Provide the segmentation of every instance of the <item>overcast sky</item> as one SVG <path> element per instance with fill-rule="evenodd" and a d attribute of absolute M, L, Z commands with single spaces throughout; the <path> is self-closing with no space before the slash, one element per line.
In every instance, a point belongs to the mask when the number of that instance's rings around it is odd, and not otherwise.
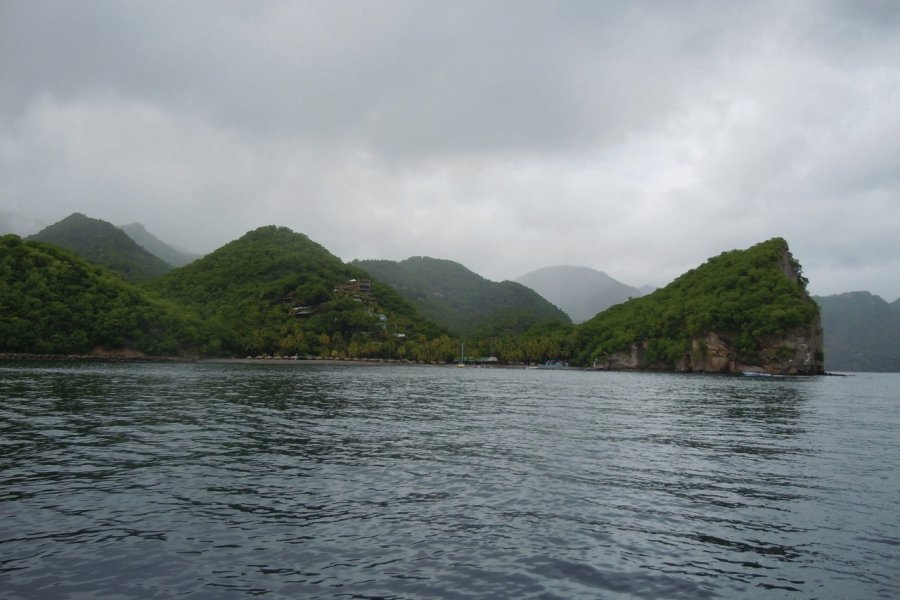
<path fill-rule="evenodd" d="M 429 256 L 454 260 L 493 280 L 512 279 L 539 267 L 565 263 L 597 268 L 630 285 L 662 285 L 713 255 L 778 236 L 786 238 L 818 295 L 866 289 L 892 302 L 900 293 L 900 1 L 879 1 L 512 1 L 230 2 L 221 0 L 160 2 L 0 0 L 0 212 L 20 229 L 50 224 L 76 211 L 120 225 L 138 221 L 163 240 L 197 252 L 208 252 L 258 226 L 277 223 L 307 235 L 344 259 Z"/>

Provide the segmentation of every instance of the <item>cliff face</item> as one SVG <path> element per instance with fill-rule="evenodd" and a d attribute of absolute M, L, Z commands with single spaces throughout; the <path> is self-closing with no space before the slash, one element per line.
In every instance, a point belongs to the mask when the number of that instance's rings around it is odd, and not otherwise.
<path fill-rule="evenodd" d="M 724 253 L 678 279 L 669 286 L 645 298 L 636 299 L 611 316 L 598 315 L 593 324 L 596 338 L 612 341 L 595 345 L 591 357 L 594 368 L 616 370 L 657 370 L 691 372 L 736 373 L 751 371 L 775 374 L 824 374 L 823 332 L 818 307 L 808 294 L 799 263 L 792 258 L 785 241 L 777 238 L 746 250 Z M 610 347 L 625 336 L 633 336 L 625 347 Z"/>
<path fill-rule="evenodd" d="M 710 332 L 705 338 L 692 340 L 691 351 L 678 366 L 678 370 L 700 372 L 737 373 L 748 371 L 793 375 L 802 374 L 824 374 L 824 344 L 821 317 L 818 311 L 811 324 L 805 327 L 798 327 L 782 334 L 761 340 L 758 365 L 738 360 L 734 340 L 730 340 L 725 333 Z M 805 282 L 796 263 L 785 244 L 777 265 L 787 279 L 804 289 L 804 299 L 812 304 L 812 299 L 805 291 Z"/>
<path fill-rule="evenodd" d="M 817 320 L 812 328 L 799 329 L 786 336 L 771 340 L 765 344 L 759 354 L 760 361 L 746 362 L 738 358 L 739 353 L 733 340 L 727 336 L 712 332 L 703 337 L 690 340 L 690 350 L 673 366 L 663 363 L 646 364 L 645 359 L 647 348 L 647 342 L 633 344 L 629 350 L 611 353 L 604 361 L 595 362 L 594 368 L 605 370 L 654 370 L 667 371 L 738 374 L 747 371 L 787 375 L 824 374 L 822 330 Z"/>
<path fill-rule="evenodd" d="M 782 338 L 770 340 L 760 351 L 760 360 L 754 363 L 745 362 L 737 358 L 737 351 L 733 342 L 714 333 L 710 333 L 703 340 L 692 340 L 691 351 L 675 368 L 680 371 L 723 373 L 737 373 L 748 371 L 791 375 L 824 373 L 824 366 L 822 360 L 822 341 L 821 328 L 814 328 L 807 331 L 800 329 Z"/>

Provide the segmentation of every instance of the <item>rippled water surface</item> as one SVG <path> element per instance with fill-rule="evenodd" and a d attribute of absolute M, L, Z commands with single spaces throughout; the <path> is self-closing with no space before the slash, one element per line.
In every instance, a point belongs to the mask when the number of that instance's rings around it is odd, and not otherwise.
<path fill-rule="evenodd" d="M 11 598 L 683 598 L 900 598 L 900 376 L 862 374 L 844 378 L 763 379 L 628 373 L 287 364 L 178 364 L 0 363 L 0 597 Z"/>

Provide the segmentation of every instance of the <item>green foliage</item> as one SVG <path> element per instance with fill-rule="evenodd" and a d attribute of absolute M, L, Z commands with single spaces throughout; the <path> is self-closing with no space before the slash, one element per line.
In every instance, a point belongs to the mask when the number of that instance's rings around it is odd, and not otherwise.
<path fill-rule="evenodd" d="M 152 297 L 144 291 L 124 282 L 109 271 L 91 264 L 69 251 L 37 241 L 23 241 L 15 235 L 0 237 L 0 351 L 46 353 L 86 353 L 96 349 L 134 349 L 153 355 L 171 355 L 200 348 L 209 341 L 202 326 L 170 304 Z"/>
<path fill-rule="evenodd" d="M 120 275 L 127 281 L 136 282 L 144 281 L 168 272 L 172 267 L 137 244 L 124 232 L 110 223 L 96 219 L 91 219 L 77 212 L 47 228 L 28 239 L 47 242 L 72 251 L 88 261 L 103 266 Z"/>
<path fill-rule="evenodd" d="M 584 364 L 640 343 L 645 366 L 672 367 L 691 349 L 691 343 L 712 332 L 729 339 L 745 362 L 753 362 L 763 341 L 813 323 L 819 310 L 805 293 L 804 281 L 783 240 L 775 239 L 745 251 L 726 252 L 648 296 L 616 305 L 581 326 L 572 326 L 560 311 L 523 286 L 509 282 L 494 284 L 452 262 L 421 258 L 395 263 L 376 261 L 361 262 L 373 275 L 386 277 L 388 285 L 374 280 L 356 265 L 348 265 L 301 234 L 274 226 L 257 229 L 203 258 L 145 283 L 139 288 L 61 248 L 8 235 L 0 240 L 0 350 L 45 353 L 84 353 L 97 349 L 135 349 L 150 354 L 200 353 L 206 355 L 308 355 L 338 358 L 387 358 L 434 362 L 456 362 L 464 338 L 468 360 L 497 356 L 502 362 L 529 363 L 561 360 Z M 455 327 L 458 338 L 421 317 L 417 309 Z M 786 348 L 774 352 L 783 358 L 791 352 Z M 415 307 L 393 288 L 414 299 Z"/>
<path fill-rule="evenodd" d="M 368 280 L 370 276 L 356 267 L 348 265 L 305 236 L 282 227 L 269 226 L 255 230 L 196 261 L 147 284 L 147 288 L 170 300 L 188 308 L 207 321 L 219 333 L 222 351 L 231 354 L 288 354 L 345 357 L 381 356 L 398 351 L 397 334 L 436 336 L 440 330 L 419 317 L 413 307 L 387 286 L 373 282 L 371 292 L 354 290 L 350 280 Z M 292 316 L 298 307 L 303 307 L 303 316 Z"/>
<path fill-rule="evenodd" d="M 484 337 L 521 333 L 537 323 L 550 320 L 565 323 L 570 323 L 568 316 L 532 290 L 518 283 L 507 281 L 496 283 L 479 276 L 458 263 L 425 257 L 413 257 L 400 262 L 381 260 L 354 261 L 354 265 L 360 267 L 377 279 L 388 284 L 414 305 L 422 316 L 458 335 Z"/>
<path fill-rule="evenodd" d="M 546 322 L 537 325 L 530 329 L 522 335 L 508 340 L 506 344 L 501 344 L 500 356 L 505 360 L 518 359 L 512 362 L 537 363 L 544 363 L 550 361 L 569 361 L 572 355 L 573 345 L 573 338 L 576 328 L 569 324 Z"/>
<path fill-rule="evenodd" d="M 785 240 L 776 238 L 746 250 L 727 252 L 686 273 L 664 288 L 651 294 L 610 308 L 584 324 L 578 329 L 575 342 L 575 358 L 578 363 L 587 364 L 618 351 L 628 350 L 634 342 L 644 344 L 644 365 L 672 367 L 689 350 L 691 341 L 714 331 L 734 341 L 740 360 L 754 362 L 763 341 L 801 327 L 810 327 L 818 315 L 818 306 L 808 298 L 799 265 L 791 258 Z"/>

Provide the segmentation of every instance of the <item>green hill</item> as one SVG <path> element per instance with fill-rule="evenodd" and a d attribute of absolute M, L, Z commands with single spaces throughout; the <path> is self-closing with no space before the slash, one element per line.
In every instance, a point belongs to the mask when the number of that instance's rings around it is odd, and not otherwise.
<path fill-rule="evenodd" d="M 518 283 L 507 281 L 497 283 L 487 280 L 455 262 L 425 257 L 413 257 L 402 261 L 374 260 L 356 261 L 352 263 L 394 288 L 405 298 L 414 303 L 420 314 L 457 335 L 469 335 L 488 337 L 510 333 L 520 333 L 544 321 L 570 322 L 568 316 L 532 290 Z"/>
<path fill-rule="evenodd" d="M 64 219 L 42 230 L 28 239 L 46 242 L 72 251 L 91 262 L 105 267 L 119 274 L 126 280 L 132 282 L 144 281 L 168 272 L 172 267 L 140 246 L 124 232 L 106 221 L 91 218 L 79 213 L 74 213 Z"/>
<path fill-rule="evenodd" d="M 580 326 L 576 332 L 574 355 L 578 363 L 610 368 L 638 368 L 733 372 L 760 369 L 776 372 L 821 372 L 823 368 L 822 334 L 818 307 L 807 294 L 800 266 L 792 257 L 784 240 L 776 238 L 742 251 L 726 252 L 681 276 L 667 286 L 648 295 L 613 307 Z"/>
<path fill-rule="evenodd" d="M 134 223 L 118 227 L 123 231 L 134 241 L 140 246 L 169 265 L 177 267 L 185 265 L 197 259 L 200 255 L 186 252 L 178 249 L 164 242 L 151 233 L 140 223 Z"/>
<path fill-rule="evenodd" d="M 154 355 L 171 355 L 194 350 L 204 343 L 202 326 L 170 304 L 152 297 L 145 291 L 125 282 L 109 271 L 57 246 L 37 241 L 24 241 L 12 234 L 0 238 L 0 351 L 65 354 L 128 349 Z"/>
<path fill-rule="evenodd" d="M 831 371 L 900 372 L 900 306 L 896 300 L 892 305 L 878 296 L 865 291 L 861 291 L 814 298 L 821 308 L 823 325 L 825 330 L 826 367 Z"/>
<path fill-rule="evenodd" d="M 404 345 L 420 336 L 429 337 L 440 333 L 436 327 L 420 318 L 413 307 L 387 286 L 369 280 L 368 275 L 357 267 L 348 265 L 306 236 L 282 227 L 269 226 L 257 229 L 205 256 L 146 284 L 147 288 L 170 300 L 193 310 L 217 331 L 223 352 L 237 354 L 284 354 L 346 356 L 402 356 L 407 350 Z"/>

